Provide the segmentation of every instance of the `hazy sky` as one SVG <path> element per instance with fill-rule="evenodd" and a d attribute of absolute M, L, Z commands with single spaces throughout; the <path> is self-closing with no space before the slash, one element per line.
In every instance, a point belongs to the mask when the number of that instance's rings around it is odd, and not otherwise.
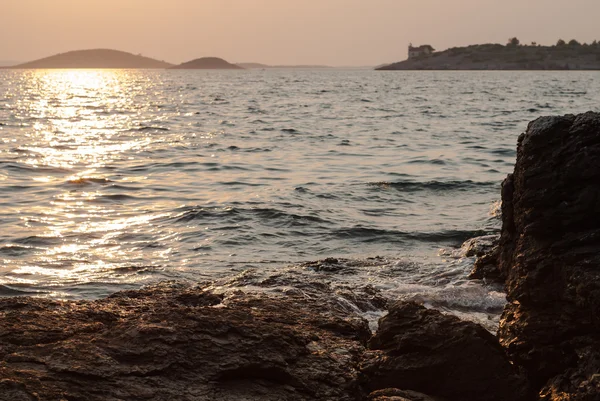
<path fill-rule="evenodd" d="M 279 64 L 375 65 L 405 59 L 407 43 L 432 45 L 438 50 L 461 45 L 492 42 L 504 44 L 510 36 L 518 36 L 522 42 L 555 43 L 558 38 L 586 41 L 600 40 L 600 0 L 50 0 L 0 0 L 0 59 L 26 61 L 70 50 L 97 48 L 110 48 L 132 52 L 172 62 L 180 62 L 204 56 L 220 56 L 232 62 L 255 62 Z"/>

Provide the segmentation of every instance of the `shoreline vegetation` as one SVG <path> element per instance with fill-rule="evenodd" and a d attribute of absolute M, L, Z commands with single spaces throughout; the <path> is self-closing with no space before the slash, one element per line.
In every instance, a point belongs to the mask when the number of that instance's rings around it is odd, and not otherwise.
<path fill-rule="evenodd" d="M 401 70 L 600 70 L 600 44 L 597 40 L 589 44 L 572 40 L 567 43 L 561 39 L 553 46 L 542 46 L 534 42 L 528 45 L 521 44 L 518 38 L 511 38 L 506 45 L 496 44 L 483 44 L 452 48 L 442 51 L 410 58 L 404 61 L 394 63 L 376 68 L 380 71 Z"/>

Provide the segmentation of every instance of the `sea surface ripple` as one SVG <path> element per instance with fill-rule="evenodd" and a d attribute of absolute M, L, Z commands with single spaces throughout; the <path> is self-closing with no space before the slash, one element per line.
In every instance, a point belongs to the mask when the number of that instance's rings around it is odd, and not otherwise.
<path fill-rule="evenodd" d="M 139 70 L 3 71 L 0 75 L 0 295 L 32 295 L 65 298 L 94 298 L 159 280 L 223 281 L 223 285 L 250 285 L 285 271 L 303 275 L 309 281 L 319 274 L 337 285 L 370 285 L 396 297 L 420 297 L 465 309 L 498 310 L 504 301 L 502 293 L 465 279 L 472 262 L 455 249 L 467 238 L 499 232 L 497 212 L 501 180 L 513 169 L 517 138 L 529 121 L 542 115 L 600 111 L 600 75 L 596 72 L 385 72 L 357 70 L 147 71 Z M 316 271 L 303 262 L 333 257 L 345 260 L 345 268 Z"/>

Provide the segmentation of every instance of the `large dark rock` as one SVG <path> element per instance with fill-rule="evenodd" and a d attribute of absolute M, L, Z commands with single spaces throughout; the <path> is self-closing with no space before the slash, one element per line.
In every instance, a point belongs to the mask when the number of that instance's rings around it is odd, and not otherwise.
<path fill-rule="evenodd" d="M 357 379 L 359 362 L 370 333 L 366 322 L 336 305 L 333 299 L 309 299 L 299 296 L 275 298 L 262 295 L 238 295 L 226 299 L 202 289 L 174 285 L 162 285 L 139 291 L 124 292 L 96 302 L 67 302 L 26 298 L 0 299 L 0 400 L 12 401 L 31 400 L 265 400 L 358 400 L 364 398 Z"/>
<path fill-rule="evenodd" d="M 500 244 L 499 265 L 500 273 L 505 277 L 509 303 L 504 312 L 499 334 L 502 343 L 515 363 L 524 368 L 535 387 L 541 389 L 540 400 L 600 400 L 600 114 L 590 112 L 579 116 L 545 117 L 530 123 L 526 133 L 519 138 L 517 160 L 514 173 L 503 184 L 503 226 Z"/>
<path fill-rule="evenodd" d="M 367 385 L 371 391 L 390 388 L 409 389 L 452 400 L 505 401 L 527 400 L 527 387 L 525 381 L 510 363 L 496 337 L 477 324 L 461 321 L 457 317 L 445 315 L 435 310 L 429 310 L 415 303 L 396 303 L 390 310 L 389 314 L 381 319 L 379 330 L 369 342 L 370 348 L 379 352 L 372 352 L 371 357 L 364 362 L 363 373 L 366 378 Z"/>

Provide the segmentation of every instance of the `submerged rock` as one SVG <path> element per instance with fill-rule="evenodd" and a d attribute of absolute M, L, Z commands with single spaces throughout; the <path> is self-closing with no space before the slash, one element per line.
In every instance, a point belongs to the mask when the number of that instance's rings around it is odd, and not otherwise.
<path fill-rule="evenodd" d="M 541 390 L 540 400 L 600 400 L 600 114 L 590 112 L 579 116 L 545 117 L 532 122 L 519 140 L 515 171 L 503 184 L 503 223 L 498 264 L 500 274 L 505 277 L 509 303 L 502 318 L 499 334 L 501 341 L 516 364 L 524 368 L 533 384 Z"/>
<path fill-rule="evenodd" d="M 445 315 L 437 311 L 427 309 L 415 303 L 397 303 L 391 307 L 389 314 L 381 319 L 379 330 L 368 343 L 372 351 L 364 363 L 363 371 L 370 390 L 377 390 L 391 388 L 409 389 L 453 400 L 479 400 L 517 401 L 527 399 L 527 387 L 526 382 L 510 363 L 503 350 L 495 337 L 482 327 L 474 323 L 461 321 L 457 317 Z"/>

